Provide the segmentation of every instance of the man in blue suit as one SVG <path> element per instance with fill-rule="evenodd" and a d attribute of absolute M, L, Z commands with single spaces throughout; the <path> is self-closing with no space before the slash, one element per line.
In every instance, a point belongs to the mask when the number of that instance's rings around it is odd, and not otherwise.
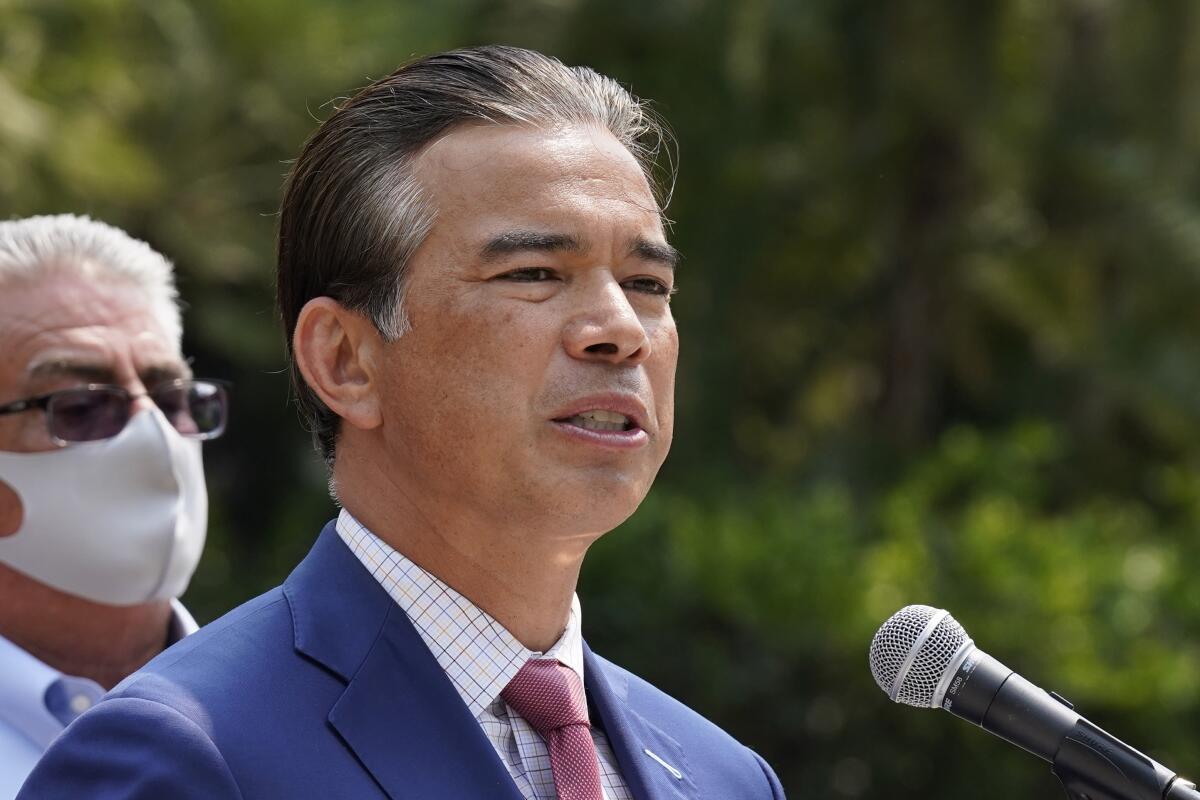
<path fill-rule="evenodd" d="M 346 101 L 314 134 L 292 170 L 280 215 L 278 289 L 300 405 L 331 468 L 331 485 L 343 509 L 283 586 L 233 611 L 154 660 L 71 726 L 38 766 L 19 797 L 31 798 L 244 798 L 671 800 L 783 798 L 778 781 L 764 761 L 701 716 L 586 648 L 575 588 L 582 560 L 591 542 L 629 517 L 646 494 L 671 444 L 677 335 L 670 308 L 677 254 L 665 239 L 654 159 L 666 137 L 638 100 L 610 79 L 527 50 L 489 46 L 436 55 L 407 65 Z"/>

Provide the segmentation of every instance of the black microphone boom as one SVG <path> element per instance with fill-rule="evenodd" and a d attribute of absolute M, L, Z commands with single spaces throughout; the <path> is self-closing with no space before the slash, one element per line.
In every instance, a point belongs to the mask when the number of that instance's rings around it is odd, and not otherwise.
<path fill-rule="evenodd" d="M 1051 763 L 1053 773 L 1062 781 L 1070 797 L 1080 800 L 1200 800 L 1196 786 L 1085 719 L 1062 696 L 1044 691 L 976 647 L 963 628 L 946 611 L 924 606 L 909 606 L 894 614 L 877 632 L 871 644 L 871 669 L 877 683 L 893 700 L 918 707 L 940 707 Z"/>

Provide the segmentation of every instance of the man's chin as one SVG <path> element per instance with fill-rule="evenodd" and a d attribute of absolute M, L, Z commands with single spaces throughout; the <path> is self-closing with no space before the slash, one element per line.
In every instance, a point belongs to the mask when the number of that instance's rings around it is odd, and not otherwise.
<path fill-rule="evenodd" d="M 632 516 L 646 496 L 650 485 L 650 481 L 627 479 L 593 480 L 570 487 L 562 486 L 561 491 L 573 499 L 563 505 L 563 523 L 575 530 L 592 532 L 602 534 L 616 528 Z"/>

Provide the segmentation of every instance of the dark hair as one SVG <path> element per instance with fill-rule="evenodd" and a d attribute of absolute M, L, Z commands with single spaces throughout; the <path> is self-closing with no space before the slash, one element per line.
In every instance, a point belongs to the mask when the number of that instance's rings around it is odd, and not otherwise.
<path fill-rule="evenodd" d="M 386 340 L 395 340 L 408 329 L 403 300 L 407 263 L 431 229 L 436 211 L 413 175 L 412 164 L 423 148 L 451 127 L 470 121 L 543 127 L 566 124 L 603 126 L 628 149 L 642 167 L 662 209 L 667 205 L 674 177 L 673 141 L 667 128 L 634 96 L 614 80 L 585 67 L 570 67 L 538 52 L 508 46 L 487 46 L 450 51 L 413 61 L 363 89 L 338 107 L 307 141 L 288 178 L 281 207 L 278 246 L 277 290 L 297 404 L 323 457 L 332 465 L 340 420 L 305 383 L 292 355 L 292 339 L 300 311 L 311 298 L 328 295 L 350 309 L 368 316 Z M 665 151 L 666 163 L 661 170 L 657 159 Z"/>

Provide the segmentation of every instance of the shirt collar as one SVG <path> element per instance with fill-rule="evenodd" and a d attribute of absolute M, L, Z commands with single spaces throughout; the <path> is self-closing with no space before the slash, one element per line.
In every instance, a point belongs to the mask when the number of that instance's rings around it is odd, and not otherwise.
<path fill-rule="evenodd" d="M 543 654 L 524 647 L 507 629 L 465 597 L 385 543 L 343 509 L 340 513 L 336 527 L 339 535 L 354 554 L 404 611 L 476 719 L 491 705 L 524 664 L 532 658 L 554 658 L 573 670 L 582 681 L 584 676 L 580 605 L 577 595 L 573 596 L 566 627 L 560 639 Z"/>
<path fill-rule="evenodd" d="M 25 651 L 0 635 L 0 717 L 43 749 L 66 727 L 48 709 L 45 701 L 48 690 L 62 679 L 62 674 Z"/>
<path fill-rule="evenodd" d="M 170 602 L 172 611 L 168 632 L 167 647 L 171 646 L 183 638 L 197 631 L 199 627 L 194 618 L 177 598 L 172 598 Z"/>
<path fill-rule="evenodd" d="M 33 743 L 44 750 L 63 729 L 72 717 L 81 713 L 100 699 L 105 690 L 91 679 L 63 674 L 0 635 L 0 718 L 30 739 Z M 197 623 L 178 600 L 173 599 L 168 641 L 168 645 L 197 630 Z"/>

